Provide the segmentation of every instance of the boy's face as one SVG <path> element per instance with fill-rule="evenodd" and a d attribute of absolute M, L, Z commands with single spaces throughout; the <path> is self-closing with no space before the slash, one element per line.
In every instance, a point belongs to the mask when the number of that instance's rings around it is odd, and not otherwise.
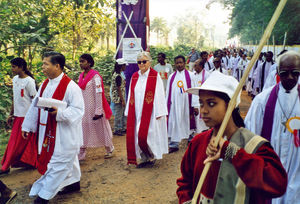
<path fill-rule="evenodd" d="M 183 59 L 181 58 L 179 58 L 175 60 L 175 66 L 178 71 L 181 71 L 185 69 L 185 63 Z"/>

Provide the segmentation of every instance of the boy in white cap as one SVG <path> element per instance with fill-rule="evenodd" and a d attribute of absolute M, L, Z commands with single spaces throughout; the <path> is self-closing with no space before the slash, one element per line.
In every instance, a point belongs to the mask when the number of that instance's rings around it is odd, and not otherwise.
<path fill-rule="evenodd" d="M 190 142 L 181 164 L 182 177 L 177 180 L 178 187 L 177 194 L 179 199 L 179 203 L 189 203 L 194 193 L 206 162 L 212 162 L 212 165 L 203 184 L 198 201 L 202 203 L 264 203 L 270 198 L 282 196 L 286 190 L 287 178 L 286 173 L 277 155 L 273 150 L 268 141 L 244 128 L 244 123 L 236 107 L 229 120 L 223 136 L 219 142 L 218 147 L 214 147 L 216 136 L 219 130 L 225 115 L 230 100 L 233 96 L 234 92 L 238 85 L 237 80 L 231 76 L 227 76 L 218 72 L 213 72 L 201 87 L 189 89 L 186 91 L 193 94 L 199 95 L 200 109 L 201 115 L 206 125 L 212 129 L 198 135 Z M 240 101 L 240 94 L 237 100 L 237 106 Z"/>

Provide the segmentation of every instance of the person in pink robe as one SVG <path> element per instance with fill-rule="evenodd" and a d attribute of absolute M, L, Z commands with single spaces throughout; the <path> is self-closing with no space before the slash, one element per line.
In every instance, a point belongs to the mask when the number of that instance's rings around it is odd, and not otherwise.
<path fill-rule="evenodd" d="M 109 123 L 109 120 L 112 114 L 110 107 L 106 100 L 104 93 L 104 89 L 103 82 L 102 78 L 98 72 L 92 68 L 94 65 L 94 61 L 91 55 L 87 54 L 83 54 L 80 58 L 80 66 L 84 71 L 80 75 L 78 84 L 82 90 L 85 106 L 85 111 L 82 122 L 83 136 L 83 145 L 80 149 L 79 160 L 84 160 L 86 155 L 86 147 L 99 147 L 104 146 L 106 150 L 105 158 L 111 158 L 114 150 L 112 139 L 113 138 L 112 133 L 111 127 Z"/>

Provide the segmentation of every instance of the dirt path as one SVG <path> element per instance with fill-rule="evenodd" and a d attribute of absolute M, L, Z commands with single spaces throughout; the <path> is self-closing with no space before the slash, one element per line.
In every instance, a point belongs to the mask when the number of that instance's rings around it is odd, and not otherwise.
<path fill-rule="evenodd" d="M 187 146 L 186 141 L 183 141 L 178 152 L 168 155 L 164 155 L 163 159 L 156 162 L 153 168 L 137 169 L 133 166 L 126 165 L 127 161 L 126 154 L 126 136 L 114 136 L 115 153 L 113 158 L 106 160 L 104 158 L 104 148 L 92 149 L 88 151 L 87 159 L 81 165 L 82 176 L 81 181 L 81 192 L 62 196 L 58 195 L 49 202 L 50 204 L 59 203 L 77 203 L 122 204 L 129 204 L 134 203 L 138 204 L 155 203 L 169 203 L 174 204 L 178 203 L 176 193 L 177 186 L 175 181 L 180 175 L 180 162 Z M 11 188 L 17 190 L 18 196 L 13 203 L 32 203 L 34 199 L 28 196 L 32 183 L 40 177 L 39 173 L 35 170 L 13 169 L 8 175 L 2 176 L 0 179 L 6 183 Z M 243 92 L 242 96 L 241 115 L 245 116 L 252 99 Z"/>

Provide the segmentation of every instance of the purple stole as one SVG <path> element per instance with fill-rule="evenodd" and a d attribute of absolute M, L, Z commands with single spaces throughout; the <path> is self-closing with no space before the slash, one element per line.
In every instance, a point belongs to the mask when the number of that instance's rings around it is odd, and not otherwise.
<path fill-rule="evenodd" d="M 188 96 L 189 101 L 189 105 L 190 121 L 190 129 L 194 129 L 196 128 L 195 119 L 194 115 L 191 113 L 193 113 L 191 105 L 192 100 L 192 96 L 190 93 Z M 168 109 L 168 113 L 170 113 L 171 103 L 172 105 L 171 100 L 172 87 L 176 74 L 177 74 L 177 70 L 172 76 L 170 80 L 169 92 L 167 104 Z M 191 88 L 191 79 L 188 71 L 185 68 L 184 73 L 185 71 L 185 77 L 187 85 L 187 88 Z"/>
<path fill-rule="evenodd" d="M 270 141 L 271 139 L 272 131 L 274 116 L 275 108 L 278 96 L 279 87 L 279 83 L 276 85 L 275 85 L 271 92 L 266 105 L 265 110 L 262 129 L 261 136 Z M 300 85 L 298 85 L 298 89 L 299 99 L 300 97 Z"/>

